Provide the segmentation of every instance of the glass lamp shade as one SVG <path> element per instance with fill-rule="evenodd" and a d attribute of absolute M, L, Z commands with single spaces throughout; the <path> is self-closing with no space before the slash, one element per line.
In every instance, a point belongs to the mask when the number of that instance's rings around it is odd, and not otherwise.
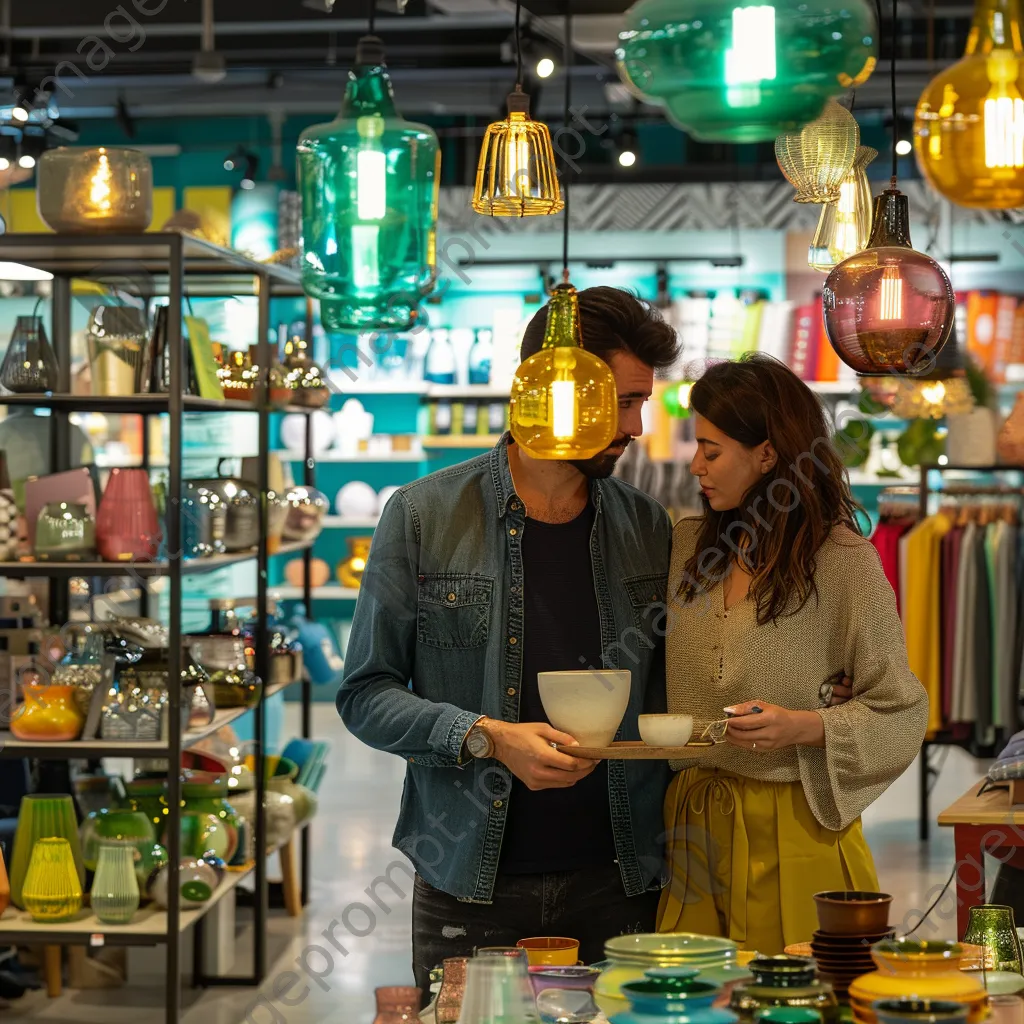
<path fill-rule="evenodd" d="M 136 846 L 128 842 L 105 841 L 100 845 L 98 861 L 90 896 L 90 905 L 101 922 L 111 924 L 126 924 L 130 922 L 140 903 L 140 892 L 135 869 Z"/>
<path fill-rule="evenodd" d="M 37 204 L 40 217 L 53 231 L 67 233 L 140 232 L 147 230 L 152 219 L 152 169 L 148 156 L 136 150 L 106 147 L 61 147 L 44 152 L 39 161 L 37 180 Z"/>
<path fill-rule="evenodd" d="M 985 970 L 1005 971 L 1020 974 L 1022 970 L 1022 957 L 1013 908 L 1005 905 L 982 905 L 970 908 L 967 928 L 963 938 L 964 942 L 984 947 L 984 966 Z"/>
<path fill-rule="evenodd" d="M 826 335 L 839 357 L 861 375 L 902 374 L 929 371 L 954 326 L 955 302 L 950 280 L 935 260 L 911 248 L 907 198 L 893 186 L 877 198 L 871 240 L 866 249 L 842 262 L 830 272 L 822 292 Z"/>
<path fill-rule="evenodd" d="M 662 404 L 667 413 L 674 418 L 688 418 L 690 414 L 690 394 L 694 385 L 689 380 L 677 383 L 672 383 L 667 387 L 662 396 Z"/>
<path fill-rule="evenodd" d="M 303 238 L 302 277 L 305 293 L 321 301 L 321 322 L 328 331 L 406 330 L 418 319 L 420 300 L 432 290 L 436 276 L 436 232 L 440 155 L 437 137 L 429 127 L 403 120 L 397 112 L 380 40 L 370 35 L 360 40 L 340 113 L 333 122 L 310 127 L 300 135 L 297 152 L 298 185 L 301 196 Z"/>
<path fill-rule="evenodd" d="M 866 168 L 878 156 L 877 151 L 870 147 L 858 146 L 852 168 L 842 180 L 838 202 L 823 204 L 817 228 L 808 253 L 808 263 L 811 268 L 827 273 L 844 260 L 864 249 L 868 244 L 871 232 L 873 203 Z"/>
<path fill-rule="evenodd" d="M 520 364 L 513 381 L 510 404 L 511 431 L 515 441 L 537 458 L 570 460 L 590 458 L 607 448 L 614 436 L 617 425 L 617 387 L 611 371 L 603 361 L 583 348 L 577 292 L 567 281 L 555 287 L 551 294 L 543 348 Z"/>
<path fill-rule="evenodd" d="M 149 340 L 149 330 L 142 313 L 134 308 L 100 304 L 92 311 L 86 336 L 89 360 L 91 393 L 96 396 L 123 396 L 135 394 L 141 388 L 142 357 Z"/>
<path fill-rule="evenodd" d="M 866 81 L 876 65 L 876 16 L 866 0 L 834 5 L 825 0 L 812 0 L 799 4 L 738 4 L 730 0 L 641 0 L 627 11 L 616 54 L 619 76 L 631 91 L 645 100 L 663 103 L 670 120 L 698 140 L 740 143 L 770 141 L 783 132 L 792 132 L 818 117 L 829 99 Z"/>
<path fill-rule="evenodd" d="M 931 186 L 957 206 L 994 209 L 1009 209 L 1024 206 L 1024 52 L 1021 35 L 1021 9 L 1019 0 L 977 0 L 964 58 L 939 73 L 921 94 L 915 113 L 915 149 L 918 165 Z"/>
<path fill-rule="evenodd" d="M 70 920 L 78 914 L 82 906 L 83 890 L 70 844 L 67 839 L 60 837 L 44 837 L 37 840 L 33 848 L 29 865 L 22 892 L 25 908 L 36 922 L 49 924 Z"/>
<path fill-rule="evenodd" d="M 797 132 L 780 134 L 775 141 L 775 151 L 778 164 L 784 175 L 797 191 L 794 201 L 804 203 L 835 203 L 841 198 L 841 185 L 852 169 L 860 139 L 859 127 L 856 120 L 848 110 L 833 99 L 827 102 L 821 115 Z"/>
<path fill-rule="evenodd" d="M 79 838 L 79 831 L 72 796 L 64 794 L 32 794 L 22 797 L 10 862 L 10 879 L 11 901 L 19 909 L 26 909 L 23 897 L 23 890 L 33 851 L 38 840 L 47 837 L 62 837 L 68 841 L 80 884 L 85 884 L 85 870 Z"/>
<path fill-rule="evenodd" d="M 54 351 L 48 340 L 42 318 L 34 316 L 19 316 L 0 367 L 0 385 L 9 392 L 30 394 L 51 392 L 58 386 L 58 367 Z"/>
<path fill-rule="evenodd" d="M 556 214 L 565 208 L 558 181 L 550 132 L 546 124 L 531 120 L 529 113 L 529 98 L 518 89 L 508 96 L 508 118 L 489 125 L 481 149 L 471 206 L 477 213 L 490 216 L 519 217 Z"/>

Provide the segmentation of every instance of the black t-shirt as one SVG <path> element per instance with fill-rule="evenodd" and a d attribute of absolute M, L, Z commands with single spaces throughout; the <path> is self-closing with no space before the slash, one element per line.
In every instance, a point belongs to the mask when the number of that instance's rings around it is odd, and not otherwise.
<path fill-rule="evenodd" d="M 564 524 L 549 524 L 528 518 L 523 534 L 522 547 L 524 574 L 524 634 L 520 722 L 547 722 L 537 683 L 538 672 L 601 667 L 601 625 L 589 549 L 595 511 L 590 504 L 575 520 Z M 504 833 L 499 870 L 511 874 L 569 871 L 584 866 L 613 863 L 615 855 L 608 791 L 607 762 L 601 762 L 591 774 L 571 788 L 532 792 L 514 778 Z"/>

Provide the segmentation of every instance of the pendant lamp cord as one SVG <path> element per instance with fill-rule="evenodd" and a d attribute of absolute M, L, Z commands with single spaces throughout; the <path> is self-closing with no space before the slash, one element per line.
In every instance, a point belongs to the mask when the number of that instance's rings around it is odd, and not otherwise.
<path fill-rule="evenodd" d="M 897 26 L 898 8 L 898 0 L 892 0 L 892 16 L 890 70 L 890 81 L 892 120 L 891 147 L 891 187 L 896 188 L 898 164 L 898 156 L 896 148 L 898 140 L 897 93 L 896 86 L 896 55 L 898 36 Z M 882 0 L 876 0 L 880 37 L 882 30 Z"/>
<path fill-rule="evenodd" d="M 376 0 L 368 0 L 368 35 L 375 35 L 376 11 Z"/>
<path fill-rule="evenodd" d="M 516 61 L 516 91 L 522 91 L 523 68 L 522 61 L 521 34 L 521 24 L 522 0 L 516 0 L 515 17 L 514 38 Z"/>
<path fill-rule="evenodd" d="M 565 79 L 564 86 L 564 123 L 565 135 L 569 134 L 571 118 L 571 91 L 573 52 L 571 39 L 572 23 L 572 16 L 567 4 L 564 27 L 563 59 Z M 569 161 L 565 161 L 563 175 L 564 218 L 563 223 L 563 283 L 569 283 L 569 236 L 570 214 L 569 179 Z"/>

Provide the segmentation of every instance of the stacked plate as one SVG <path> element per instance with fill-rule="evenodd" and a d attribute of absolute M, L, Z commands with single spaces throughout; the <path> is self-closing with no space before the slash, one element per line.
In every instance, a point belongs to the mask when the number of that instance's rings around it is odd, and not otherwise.
<path fill-rule="evenodd" d="M 816 931 L 811 944 L 811 953 L 818 965 L 818 973 L 823 980 L 830 981 L 840 1002 L 849 1002 L 849 986 L 854 979 L 876 970 L 871 954 L 871 945 L 892 936 L 893 932 L 888 929 L 886 931 L 852 935 L 845 935 Z"/>

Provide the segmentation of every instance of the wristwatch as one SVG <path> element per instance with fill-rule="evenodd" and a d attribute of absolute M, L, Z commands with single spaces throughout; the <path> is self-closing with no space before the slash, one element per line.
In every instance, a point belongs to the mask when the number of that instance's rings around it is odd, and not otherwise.
<path fill-rule="evenodd" d="M 481 727 L 486 718 L 481 718 L 474 725 L 467 734 L 465 741 L 465 748 L 471 756 L 478 759 L 493 758 L 495 747 L 494 741 L 487 731 Z"/>

